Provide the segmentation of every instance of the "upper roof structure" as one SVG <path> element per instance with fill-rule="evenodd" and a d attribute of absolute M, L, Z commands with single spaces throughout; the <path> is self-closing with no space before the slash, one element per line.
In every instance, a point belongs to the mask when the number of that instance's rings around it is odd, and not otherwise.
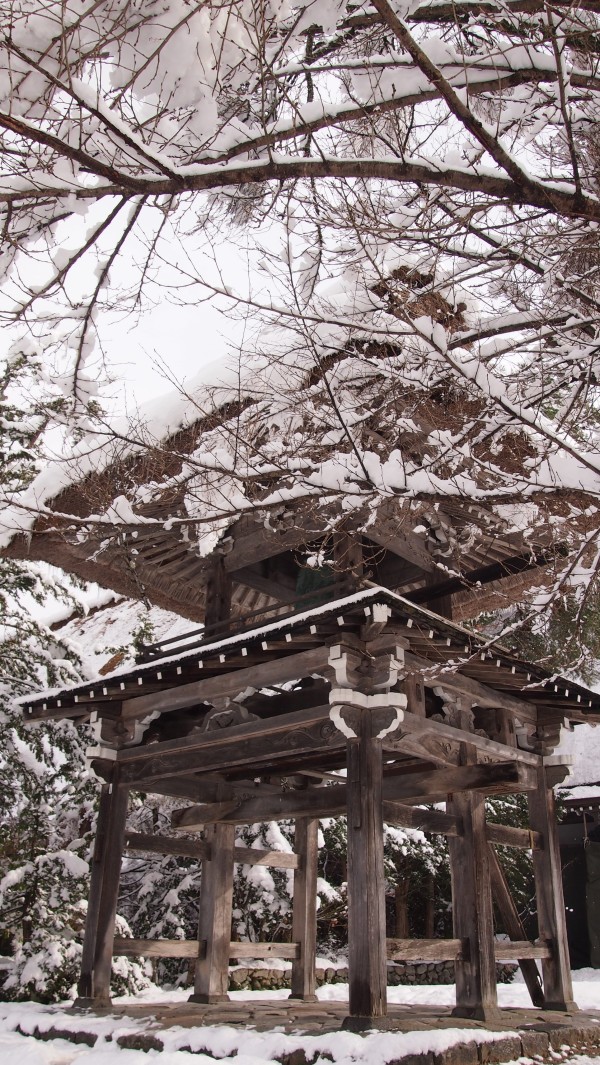
<path fill-rule="evenodd" d="M 593 517 L 584 493 L 575 490 L 546 498 L 544 484 L 554 477 L 540 441 L 507 418 L 502 425 L 496 408 L 438 364 L 411 377 L 410 357 L 389 344 L 358 345 L 333 352 L 316 364 L 312 356 L 248 360 L 242 376 L 218 367 L 211 382 L 165 400 L 149 419 L 153 432 L 124 430 L 86 439 L 71 462 L 43 471 L 6 519 L 3 553 L 14 558 L 42 559 L 128 597 L 143 599 L 196 621 L 204 620 L 206 587 L 216 559 L 231 579 L 233 612 L 286 608 L 298 596 L 298 571 L 330 566 L 338 576 L 356 572 L 443 613 L 451 595 L 453 615 L 460 620 L 514 601 L 532 578 L 542 585 L 548 578 L 534 575 L 538 566 L 552 566 L 564 554 L 569 536 L 580 536 Z M 532 468 L 536 468 L 541 488 L 532 492 Z"/>

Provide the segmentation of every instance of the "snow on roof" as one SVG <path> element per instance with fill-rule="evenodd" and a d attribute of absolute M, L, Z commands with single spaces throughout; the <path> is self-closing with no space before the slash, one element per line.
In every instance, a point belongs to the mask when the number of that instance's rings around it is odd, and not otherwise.
<path fill-rule="evenodd" d="M 591 724 L 581 724 L 571 732 L 563 730 L 561 738 L 561 743 L 556 753 L 570 755 L 573 759 L 574 764 L 567 784 L 559 790 L 559 794 L 566 798 L 580 798 L 595 797 L 600 794 L 600 729 Z"/>

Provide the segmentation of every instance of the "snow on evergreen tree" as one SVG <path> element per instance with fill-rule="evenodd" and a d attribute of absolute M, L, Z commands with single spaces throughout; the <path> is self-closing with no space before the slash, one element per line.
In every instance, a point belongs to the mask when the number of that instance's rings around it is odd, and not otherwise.
<path fill-rule="evenodd" d="M 81 665 L 72 646 L 60 640 L 42 620 L 41 607 L 49 600 L 78 608 L 72 582 L 47 566 L 0 559 L 0 951 L 11 956 L 12 964 L 0 989 L 0 997 L 52 1001 L 72 995 L 78 975 L 89 873 L 88 861 L 93 840 L 98 783 L 85 762 L 85 752 L 90 736 L 67 720 L 29 727 L 16 700 L 30 693 L 81 680 Z M 40 408 L 24 413 L 15 400 L 22 368 L 19 357 L 8 364 L 0 381 L 0 457 L 2 461 L 2 491 L 15 496 L 26 488 L 41 464 L 36 442 L 51 416 Z M 122 989 L 140 986 L 144 978 L 138 966 L 119 966 L 118 986 Z"/>

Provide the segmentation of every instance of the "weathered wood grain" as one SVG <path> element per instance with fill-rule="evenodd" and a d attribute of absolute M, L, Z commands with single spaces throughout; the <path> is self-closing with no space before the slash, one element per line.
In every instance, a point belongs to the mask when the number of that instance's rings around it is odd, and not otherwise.
<path fill-rule="evenodd" d="M 540 939 L 549 941 L 552 945 L 551 956 L 542 962 L 545 1008 L 563 1011 L 571 1011 L 576 1008 L 574 1001 L 569 956 L 560 859 L 553 788 L 548 787 L 545 770 L 538 769 L 538 787 L 528 795 L 529 816 L 531 827 L 543 837 L 543 848 L 533 852 L 533 860 L 538 916 L 538 933 Z"/>
<path fill-rule="evenodd" d="M 203 864 L 201 887 L 198 942 L 206 941 L 206 949 L 203 955 L 198 957 L 195 972 L 194 992 L 189 1000 L 204 1003 L 220 1002 L 228 999 L 228 972 L 229 950 L 231 936 L 235 829 L 233 825 L 218 824 L 211 831 L 208 839 L 211 849 L 211 859 Z"/>
<path fill-rule="evenodd" d="M 386 941 L 387 956 L 389 961 L 423 962 L 454 961 L 462 958 L 468 949 L 468 941 L 459 939 L 390 939 Z"/>
<path fill-rule="evenodd" d="M 488 841 L 491 885 L 493 899 L 501 916 L 505 929 L 512 941 L 526 941 L 526 933 L 510 891 L 505 874 L 492 845 Z M 535 960 L 524 955 L 517 957 L 533 1006 L 543 1007 L 544 998 L 542 982 Z M 486 833 L 490 841 L 488 824 Z"/>
<path fill-rule="evenodd" d="M 295 824 L 295 836 L 294 843 L 298 860 L 298 864 L 294 874 L 292 929 L 292 940 L 299 945 L 299 956 L 293 961 L 291 979 L 291 998 L 307 1001 L 316 1001 L 316 966 L 318 847 L 319 820 L 310 818 L 297 818 Z"/>
<path fill-rule="evenodd" d="M 363 711 L 359 714 L 357 738 L 347 741 L 347 825 L 349 1004 L 350 1016 L 373 1018 L 385 1016 L 387 1009 L 385 878 L 383 861 L 382 752 L 381 741 L 372 736 L 370 713 Z"/>

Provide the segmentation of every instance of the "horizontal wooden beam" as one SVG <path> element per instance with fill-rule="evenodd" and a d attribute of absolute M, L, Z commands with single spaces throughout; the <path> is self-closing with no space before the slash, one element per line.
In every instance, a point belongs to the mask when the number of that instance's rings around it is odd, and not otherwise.
<path fill-rule="evenodd" d="M 229 670 L 215 676 L 201 679 L 164 690 L 123 700 L 122 715 L 124 719 L 136 719 L 157 711 L 163 713 L 226 697 L 233 698 L 248 688 L 259 689 L 288 682 L 321 673 L 327 667 L 330 649 L 324 645 L 309 650 L 236 670 Z"/>
<path fill-rule="evenodd" d="M 466 954 L 468 941 L 460 939 L 390 939 L 386 940 L 388 961 L 412 962 L 455 961 L 463 958 Z M 526 941 L 515 941 L 511 942 L 497 940 L 494 944 L 494 954 L 497 962 L 527 959 L 543 960 L 552 956 L 549 944 L 533 943 Z"/>
<path fill-rule="evenodd" d="M 497 760 L 516 761 L 536 767 L 540 765 L 540 756 L 528 751 L 520 750 L 492 739 L 412 713 L 405 711 L 400 731 L 411 737 L 431 736 L 441 741 L 455 745 L 462 743 L 468 743 L 479 751 Z M 384 738 L 383 743 L 385 749 L 401 749 L 402 739 L 394 739 L 394 733 Z"/>
<path fill-rule="evenodd" d="M 514 762 L 505 762 L 497 764 L 473 765 L 385 776 L 383 782 L 383 801 L 430 803 L 446 800 L 449 794 L 461 791 L 480 791 L 487 794 L 508 794 L 533 789 L 537 785 L 536 769 Z M 226 823 L 243 824 L 301 816 L 322 817 L 343 815 L 346 811 L 347 789 L 345 784 L 319 788 L 312 788 L 243 800 L 231 811 L 223 810 L 222 804 L 194 806 L 172 813 L 172 827 L 176 830 L 194 830 L 218 820 Z"/>
<path fill-rule="evenodd" d="M 126 832 L 125 845 L 127 851 L 197 858 L 201 860 L 211 860 L 211 846 L 208 842 L 181 839 L 157 835 L 146 835 Z M 299 862 L 298 856 L 294 853 L 238 846 L 234 847 L 234 861 L 239 864 L 282 869 L 297 869 Z"/>
<path fill-rule="evenodd" d="M 229 958 L 244 959 L 266 959 L 271 958 L 296 959 L 300 958 L 300 943 L 267 942 L 231 942 Z"/>
<path fill-rule="evenodd" d="M 113 947 L 113 955 L 122 955 L 131 957 L 164 958 L 199 958 L 199 941 L 193 940 L 160 939 L 156 940 L 142 939 L 133 939 L 122 937 L 115 937 Z"/>
<path fill-rule="evenodd" d="M 543 850 L 543 838 L 541 833 L 527 829 L 486 822 L 486 835 L 489 842 L 497 845 L 528 850 Z"/>
<path fill-rule="evenodd" d="M 494 948 L 496 961 L 544 960 L 550 958 L 552 954 L 549 944 L 532 943 L 528 941 L 497 941 Z"/>
<path fill-rule="evenodd" d="M 385 823 L 405 828 L 419 829 L 426 832 L 448 836 L 458 836 L 462 834 L 462 823 L 459 817 L 436 810 L 429 810 L 416 806 L 408 806 L 397 802 L 385 800 L 383 804 L 383 818 Z"/>
<path fill-rule="evenodd" d="M 469 941 L 461 939 L 439 939 L 387 939 L 386 943 L 388 960 L 409 962 L 454 961 L 461 958 L 465 955 Z"/>
<path fill-rule="evenodd" d="M 329 705 L 305 708 L 293 713 L 188 737 L 178 745 L 172 743 L 125 749 L 118 754 L 121 781 L 124 785 L 151 790 L 154 781 L 179 774 L 194 773 L 200 769 L 205 772 L 251 767 L 270 766 L 279 760 L 323 750 L 335 750 L 345 747 L 346 739 L 332 724 L 329 717 Z M 257 795 L 267 800 L 269 796 L 262 794 L 259 784 L 256 788 Z"/>
<path fill-rule="evenodd" d="M 179 838 L 171 838 L 159 835 L 150 835 L 127 832 L 125 836 L 125 852 L 156 853 L 154 854 L 194 858 L 201 860 L 209 860 L 211 855 L 211 848 L 209 844 L 201 840 L 196 841 Z"/>
<path fill-rule="evenodd" d="M 517 716 L 522 723 L 537 724 L 537 706 L 511 694 L 498 691 L 491 687 L 452 669 L 445 668 L 440 664 L 436 668 L 436 663 L 407 651 L 405 655 L 405 666 L 409 671 L 422 674 L 424 684 L 429 688 L 439 687 L 467 696 L 476 704 L 482 707 L 505 709 Z"/>
<path fill-rule="evenodd" d="M 205 950 L 205 941 L 191 940 L 161 939 L 155 940 L 114 937 L 113 954 L 134 957 L 146 957 L 195 958 L 202 957 Z M 264 942 L 230 942 L 229 957 L 239 959 L 264 959 L 271 958 L 296 959 L 300 957 L 300 943 Z"/>

